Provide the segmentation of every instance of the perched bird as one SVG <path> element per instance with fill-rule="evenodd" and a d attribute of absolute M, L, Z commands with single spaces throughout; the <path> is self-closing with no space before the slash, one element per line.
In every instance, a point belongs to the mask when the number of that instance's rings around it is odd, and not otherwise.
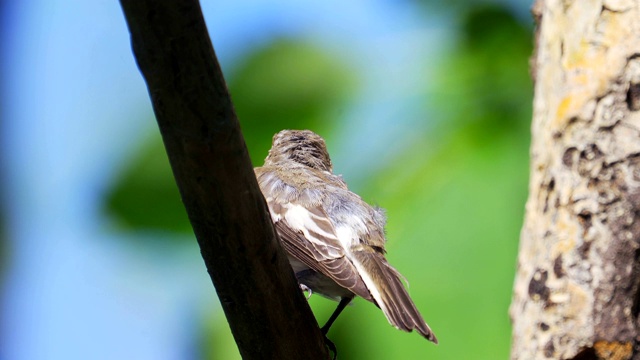
<path fill-rule="evenodd" d="M 368 205 L 357 195 L 349 190 L 341 177 L 332 173 L 332 164 L 323 138 L 309 130 L 283 130 L 274 136 L 272 146 L 263 166 L 255 169 L 260 188 L 265 197 L 276 229 L 301 288 L 338 301 L 339 305 L 322 329 L 325 335 L 337 317 L 355 296 L 359 296 L 377 305 L 383 312 L 390 324 L 401 330 L 409 332 L 415 330 L 428 340 L 437 343 L 437 339 L 418 311 L 402 283 L 402 275 L 388 263 L 385 257 L 385 216 L 382 209 Z"/>

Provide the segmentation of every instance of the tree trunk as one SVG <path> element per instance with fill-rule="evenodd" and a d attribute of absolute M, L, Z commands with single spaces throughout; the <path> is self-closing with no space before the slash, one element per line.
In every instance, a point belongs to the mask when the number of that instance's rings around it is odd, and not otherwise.
<path fill-rule="evenodd" d="M 328 359 L 322 335 L 308 305 L 299 288 L 285 253 L 279 245 L 264 198 L 258 186 L 227 88 L 209 38 L 198 0 L 163 1 L 145 0 L 120 0 L 131 35 L 132 47 L 139 67 L 147 83 L 154 110 L 173 172 L 208 271 L 214 284 L 240 352 L 244 359 Z"/>
<path fill-rule="evenodd" d="M 640 36 L 640 2 L 636 0 L 546 0 L 535 2 L 534 13 L 538 22 L 536 52 L 533 61 L 533 74 L 536 80 L 532 132 L 530 185 L 525 220 L 522 232 L 513 300 L 510 311 L 513 324 L 512 359 L 640 359 L 639 339 L 640 283 Z"/>

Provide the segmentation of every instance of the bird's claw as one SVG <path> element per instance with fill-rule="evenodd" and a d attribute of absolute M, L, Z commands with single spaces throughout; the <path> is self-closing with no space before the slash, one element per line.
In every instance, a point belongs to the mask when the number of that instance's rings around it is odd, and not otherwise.
<path fill-rule="evenodd" d="M 307 286 L 303 284 L 299 284 L 300 288 L 303 292 L 307 292 L 308 293 L 307 300 L 309 300 L 313 293 L 311 289 Z"/>
<path fill-rule="evenodd" d="M 332 359 L 332 360 L 336 360 L 337 358 L 337 349 L 334 343 L 325 335 L 324 337 L 325 339 L 325 344 L 331 353 L 333 354 Z"/>

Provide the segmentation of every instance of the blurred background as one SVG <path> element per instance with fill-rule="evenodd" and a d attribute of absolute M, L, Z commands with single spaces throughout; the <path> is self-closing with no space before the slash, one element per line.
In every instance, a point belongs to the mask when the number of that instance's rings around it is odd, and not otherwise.
<path fill-rule="evenodd" d="M 262 165 L 274 133 L 285 128 L 312 129 L 326 138 L 336 170 L 364 200 L 388 209 L 388 258 L 410 281 L 410 294 L 440 340 L 439 347 L 390 327 L 380 310 L 360 298 L 342 314 L 328 335 L 338 347 L 341 359 L 507 359 L 510 340 L 509 306 L 519 235 L 527 193 L 529 130 L 532 96 L 528 65 L 533 36 L 529 2 L 520 0 L 446 1 L 429 0 L 322 2 L 240 0 L 231 2 L 201 2 L 216 52 L 222 64 L 254 165 Z M 0 2 L 0 178 L 2 207 L 0 249 L 0 359 L 236 359 L 240 358 L 181 204 L 160 139 L 145 85 L 132 56 L 125 22 L 118 1 L 25 0 Z M 337 304 L 314 295 L 309 300 L 321 325 Z"/>

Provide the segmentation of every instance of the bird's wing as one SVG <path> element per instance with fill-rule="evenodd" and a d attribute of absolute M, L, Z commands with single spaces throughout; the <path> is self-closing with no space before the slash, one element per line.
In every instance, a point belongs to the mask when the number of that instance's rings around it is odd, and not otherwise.
<path fill-rule="evenodd" d="M 335 229 L 323 208 L 319 205 L 288 203 L 279 203 L 267 197 L 270 211 L 282 244 L 288 253 L 315 271 L 329 277 L 339 285 L 362 297 L 367 300 L 372 301 L 371 295 L 353 263 L 346 255 L 343 247 L 336 235 Z"/>

